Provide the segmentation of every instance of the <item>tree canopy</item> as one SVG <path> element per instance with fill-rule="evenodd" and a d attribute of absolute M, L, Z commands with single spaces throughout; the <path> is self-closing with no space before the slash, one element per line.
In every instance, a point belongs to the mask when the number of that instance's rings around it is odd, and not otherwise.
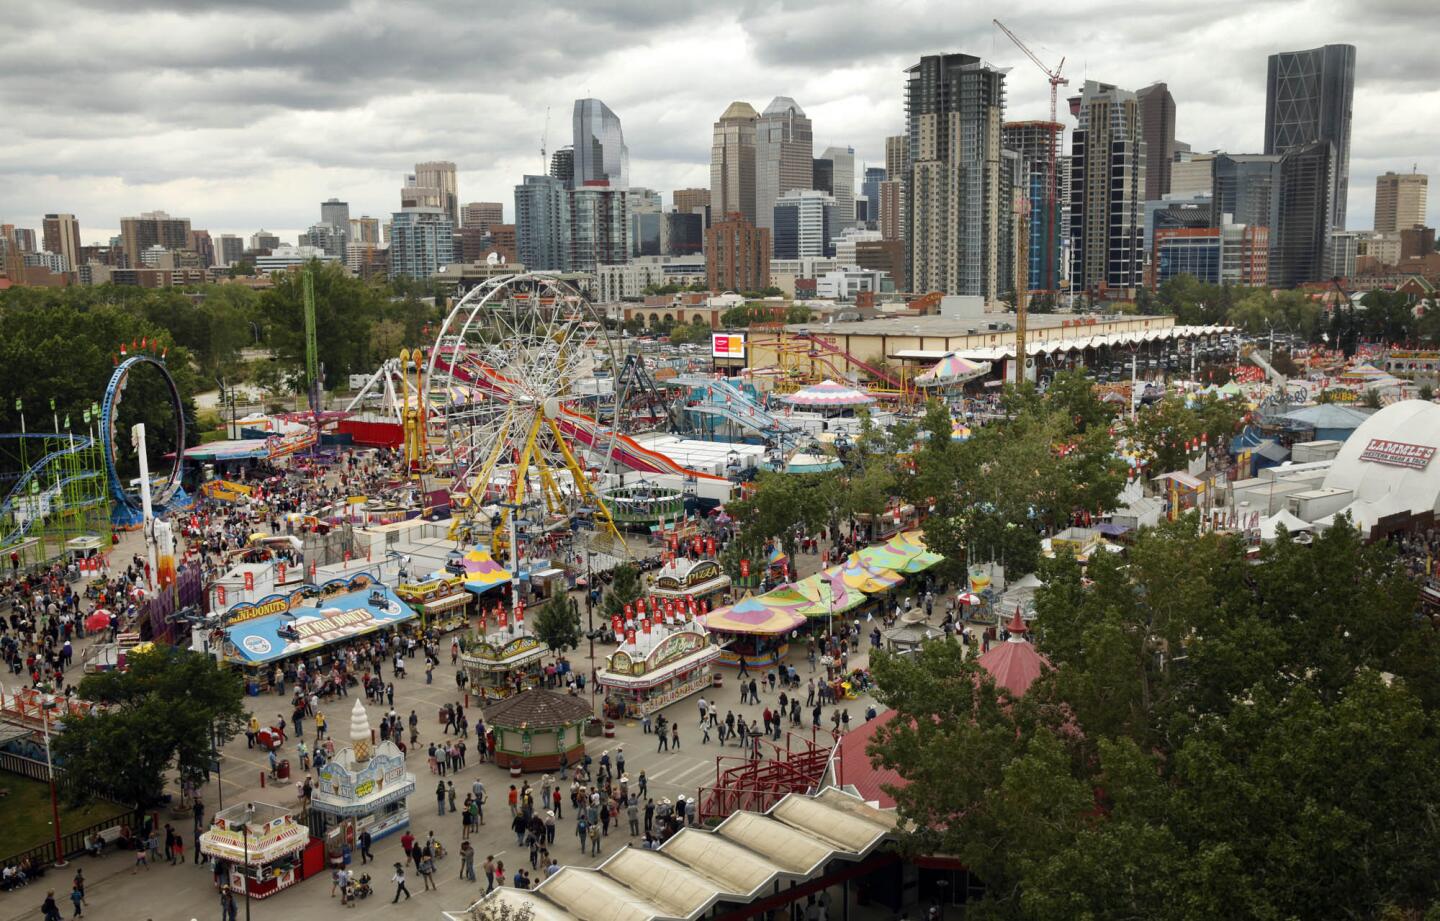
<path fill-rule="evenodd" d="M 909 782 L 893 792 L 910 827 L 907 848 L 955 855 L 985 882 L 985 896 L 967 905 L 967 919 L 1374 918 L 1388 912 L 1433 910 L 1440 893 L 1435 856 L 1440 830 L 1430 818 L 1440 806 L 1440 734 L 1437 719 L 1440 644 L 1429 621 L 1415 618 L 1416 590 L 1386 545 L 1368 545 L 1343 521 L 1304 546 L 1283 535 L 1251 562 L 1235 537 L 1199 533 L 1186 521 L 1142 532 L 1126 560 L 1101 553 L 1084 571 L 1068 556 L 1042 564 L 1043 586 L 1037 594 L 1036 642 L 1053 665 L 1019 700 L 995 684 L 956 643 L 932 642 L 912 659 L 876 653 L 872 664 L 884 700 L 900 713 L 876 734 L 871 755 Z"/>

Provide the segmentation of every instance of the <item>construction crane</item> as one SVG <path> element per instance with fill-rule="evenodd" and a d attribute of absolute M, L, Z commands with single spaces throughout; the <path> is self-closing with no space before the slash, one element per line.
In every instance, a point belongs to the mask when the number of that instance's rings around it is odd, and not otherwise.
<path fill-rule="evenodd" d="M 550 119 L 551 108 L 547 106 L 546 118 L 540 144 L 540 151 L 542 158 L 542 163 L 541 176 L 549 175 L 549 162 L 547 153 L 548 143 L 548 131 Z"/>
<path fill-rule="evenodd" d="M 993 23 L 1004 32 L 1019 49 L 1023 51 L 1032 62 L 1046 74 L 1050 84 L 1050 121 L 1055 123 L 1057 116 L 1057 102 L 1058 86 L 1069 85 L 1069 79 L 1061 76 L 1065 60 L 1063 56 L 1053 70 L 1045 65 L 1010 29 L 997 19 L 992 19 Z"/>

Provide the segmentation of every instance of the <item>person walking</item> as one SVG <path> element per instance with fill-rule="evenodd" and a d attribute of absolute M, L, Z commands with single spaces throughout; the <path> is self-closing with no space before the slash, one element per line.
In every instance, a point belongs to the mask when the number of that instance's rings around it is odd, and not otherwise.
<path fill-rule="evenodd" d="M 396 891 L 392 904 L 398 903 L 401 894 L 404 893 L 406 900 L 410 899 L 411 895 L 406 886 L 406 878 L 404 868 L 401 863 L 397 862 L 394 865 L 394 873 L 392 876 L 392 881 L 396 886 Z"/>
<path fill-rule="evenodd" d="M 486 877 L 487 886 L 486 893 L 493 891 L 495 884 L 495 864 L 493 856 L 488 854 L 482 866 L 482 869 Z"/>
<path fill-rule="evenodd" d="M 423 886 L 422 891 L 437 890 L 438 888 L 434 880 L 435 868 L 434 857 L 427 854 L 422 859 L 420 869 L 420 875 L 422 876 Z"/>
<path fill-rule="evenodd" d="M 230 889 L 226 888 L 221 890 L 221 897 L 222 921 L 237 921 L 238 913 L 238 904 L 234 894 Z"/>
<path fill-rule="evenodd" d="M 360 850 L 363 866 L 374 859 L 370 849 L 373 842 L 370 832 L 366 829 L 361 832 L 359 839 Z"/>
<path fill-rule="evenodd" d="M 43 921 L 61 921 L 62 916 L 55 899 L 54 890 L 49 890 L 44 900 L 41 907 Z"/>
<path fill-rule="evenodd" d="M 671 749 L 678 751 L 680 748 L 679 726 L 678 722 L 673 722 L 671 725 Z"/>
<path fill-rule="evenodd" d="M 437 806 L 437 814 L 442 817 L 446 811 L 446 805 L 447 795 L 446 786 L 444 781 L 439 781 L 436 788 Z"/>
<path fill-rule="evenodd" d="M 70 897 L 74 909 L 72 917 L 78 918 L 83 916 L 83 906 L 84 898 L 83 891 L 77 886 L 71 890 Z"/>
<path fill-rule="evenodd" d="M 470 842 L 467 840 L 462 842 L 459 853 L 461 858 L 460 878 L 465 880 L 476 881 L 474 866 L 475 851 Z"/>

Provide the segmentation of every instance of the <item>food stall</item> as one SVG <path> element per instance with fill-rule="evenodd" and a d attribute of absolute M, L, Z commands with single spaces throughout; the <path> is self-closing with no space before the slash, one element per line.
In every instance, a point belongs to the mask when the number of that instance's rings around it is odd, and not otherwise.
<path fill-rule="evenodd" d="M 422 627 L 444 633 L 463 628 L 467 623 L 468 606 L 473 596 L 465 590 L 465 583 L 462 577 L 437 574 L 422 581 L 402 583 L 396 587 L 395 594 L 413 608 L 421 616 Z"/>
<path fill-rule="evenodd" d="M 504 699 L 514 694 L 518 682 L 522 690 L 539 686 L 543 678 L 543 657 L 551 651 L 548 646 L 526 632 L 522 624 L 511 632 L 503 623 L 494 631 L 484 635 L 471 634 L 461 640 L 460 666 L 466 670 L 469 692 L 484 702 Z"/>
<path fill-rule="evenodd" d="M 216 631 L 222 661 L 243 668 L 252 692 L 267 685 L 277 662 L 384 629 L 394 628 L 417 617 L 417 613 L 367 571 L 344 579 L 331 580 L 321 585 L 307 584 L 295 590 L 232 606 L 223 616 L 223 626 Z"/>
<path fill-rule="evenodd" d="M 720 603 L 725 592 L 729 590 L 731 583 L 730 577 L 724 573 L 719 563 L 712 559 L 692 560 L 684 556 L 666 563 L 656 574 L 650 593 L 659 598 L 678 601 L 692 598 L 706 607 L 714 607 Z"/>
<path fill-rule="evenodd" d="M 724 647 L 718 659 L 719 664 L 738 668 L 743 661 L 747 669 L 762 669 L 771 667 L 782 661 L 788 652 L 788 636 L 806 622 L 806 616 L 800 612 L 814 603 L 792 588 L 785 588 L 781 597 L 758 596 L 745 599 L 732 605 L 716 609 L 698 618 L 708 632 L 715 636 Z"/>
<path fill-rule="evenodd" d="M 712 663 L 722 655 L 720 647 L 714 645 L 701 627 L 691 621 L 672 628 L 651 625 L 651 632 L 627 631 L 626 642 L 607 658 L 605 666 L 597 670 L 596 680 L 605 695 L 604 705 L 606 718 L 640 718 L 713 685 Z"/>
<path fill-rule="evenodd" d="M 375 841 L 410 824 L 406 798 L 415 791 L 415 776 L 406 770 L 405 757 L 393 741 L 386 740 L 374 745 L 371 727 L 362 701 L 358 697 L 352 710 L 349 729 L 350 745 L 338 751 L 318 772 L 318 781 L 312 797 L 312 809 L 326 817 L 326 827 L 342 827 L 342 840 L 353 847 L 360 833 L 368 830 Z"/>
<path fill-rule="evenodd" d="M 486 707 L 483 712 L 485 722 L 495 736 L 495 759 L 497 766 L 527 772 L 556 770 L 560 766 L 562 752 L 570 765 L 578 764 L 585 752 L 582 727 L 594 717 L 590 704 L 576 697 L 543 689 L 536 688 L 523 691 Z"/>
<path fill-rule="evenodd" d="M 289 810 L 270 804 L 254 802 L 235 805 L 216 814 L 211 827 L 199 837 L 201 854 L 220 860 L 226 884 L 233 892 L 255 899 L 263 899 L 325 869 L 323 845 L 318 839 L 312 839 L 307 828 L 298 822 Z"/>

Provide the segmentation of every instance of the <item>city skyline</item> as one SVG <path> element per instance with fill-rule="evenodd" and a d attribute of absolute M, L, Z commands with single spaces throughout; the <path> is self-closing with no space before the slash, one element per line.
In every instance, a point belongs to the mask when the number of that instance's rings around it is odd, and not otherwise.
<path fill-rule="evenodd" d="M 291 28 L 295 5 L 259 4 L 239 12 L 220 4 L 186 4 L 183 15 L 162 1 L 122 8 L 91 2 L 16 6 L 0 39 L 0 99 L 10 118 L 0 144 L 0 213 L 7 222 L 38 229 L 46 213 L 74 213 L 86 245 L 118 233 L 120 217 L 162 209 L 218 234 L 270 230 L 289 240 L 317 221 L 319 203 L 332 196 L 350 202 L 353 214 L 392 214 L 397 178 L 427 159 L 456 161 L 460 201 L 506 201 L 523 175 L 542 173 L 540 151 L 549 108 L 548 151 L 569 143 L 569 110 L 576 98 L 600 98 L 624 121 L 632 184 L 664 191 L 708 185 L 712 124 L 733 99 L 762 105 L 779 94 L 794 98 L 814 123 L 814 150 L 853 145 L 857 170 L 883 163 L 885 137 L 901 131 L 903 70 L 924 54 L 961 51 L 1007 69 L 1007 120 L 1045 118 L 1049 91 L 1042 74 L 978 10 L 937 38 L 934 28 L 944 4 L 919 2 L 877 23 L 858 2 L 717 13 L 693 4 L 599 10 L 576 5 L 565 14 L 567 26 L 590 30 L 596 40 L 564 53 L 520 38 L 554 28 L 558 13 L 524 10 L 503 35 L 486 30 L 484 13 L 434 10 L 454 23 L 439 36 L 413 8 L 360 10 L 343 0 L 318 0 L 304 31 Z M 1251 6 L 1156 3 L 1138 20 L 1114 3 L 1081 3 L 1060 17 L 1029 1 L 1006 6 L 1003 18 L 1047 63 L 1066 56 L 1071 93 L 1088 77 L 1134 91 L 1162 79 L 1176 98 L 1176 136 L 1198 151 L 1261 152 L 1268 55 L 1344 41 L 1359 49 L 1348 203 L 1351 230 L 1370 226 L 1376 176 L 1387 171 L 1440 174 L 1440 91 L 1425 83 L 1425 45 L 1414 25 L 1423 7 L 1400 0 L 1349 11 L 1309 1 Z M 698 65 L 692 43 L 700 27 L 723 69 Z M 459 52 L 483 32 L 494 54 Z M 460 62 L 454 70 L 427 69 L 420 60 Z M 1428 224 L 1440 218 L 1439 197 L 1428 205 Z M 495 70 L 478 57 L 509 62 Z"/>

